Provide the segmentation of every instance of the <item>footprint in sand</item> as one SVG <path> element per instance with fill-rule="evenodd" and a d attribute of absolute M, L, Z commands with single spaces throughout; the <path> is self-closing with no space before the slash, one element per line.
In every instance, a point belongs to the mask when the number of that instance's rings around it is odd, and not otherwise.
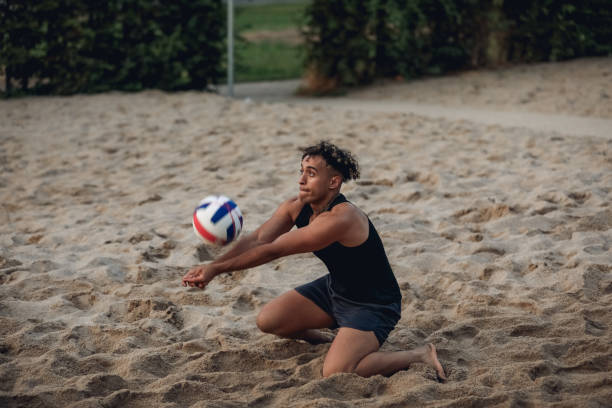
<path fill-rule="evenodd" d="M 172 302 L 162 299 L 132 299 L 127 302 L 127 308 L 123 320 L 127 322 L 134 322 L 143 319 L 159 319 L 170 324 L 180 330 L 183 326 L 183 320 L 181 311 L 181 307 L 176 305 Z"/>

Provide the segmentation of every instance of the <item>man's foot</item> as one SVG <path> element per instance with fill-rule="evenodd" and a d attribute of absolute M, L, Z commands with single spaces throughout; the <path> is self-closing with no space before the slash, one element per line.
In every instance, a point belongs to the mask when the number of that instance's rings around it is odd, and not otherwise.
<path fill-rule="evenodd" d="M 421 355 L 421 361 L 426 364 L 433 368 L 436 372 L 438 378 L 441 382 L 445 382 L 447 379 L 444 370 L 437 357 L 436 349 L 434 345 L 429 343 L 414 350 Z"/>

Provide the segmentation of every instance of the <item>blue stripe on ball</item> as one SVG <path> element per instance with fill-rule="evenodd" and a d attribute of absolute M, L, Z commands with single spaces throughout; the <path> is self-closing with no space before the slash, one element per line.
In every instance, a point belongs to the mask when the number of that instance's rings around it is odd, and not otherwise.
<path fill-rule="evenodd" d="M 233 223 L 227 227 L 227 241 L 229 241 L 233 240 L 235 233 L 235 227 Z"/>
<path fill-rule="evenodd" d="M 236 207 L 235 203 L 231 201 L 228 201 L 222 205 L 215 213 L 211 218 L 211 223 L 216 223 L 226 215 L 227 215 L 229 211 Z"/>
<path fill-rule="evenodd" d="M 215 213 L 211 218 L 211 222 L 214 223 L 216 223 L 226 215 L 228 214 L 228 210 L 227 207 L 223 206 L 220 206 Z"/>
<path fill-rule="evenodd" d="M 210 203 L 205 203 L 201 205 L 196 208 L 196 211 L 200 209 L 204 209 L 208 207 Z"/>

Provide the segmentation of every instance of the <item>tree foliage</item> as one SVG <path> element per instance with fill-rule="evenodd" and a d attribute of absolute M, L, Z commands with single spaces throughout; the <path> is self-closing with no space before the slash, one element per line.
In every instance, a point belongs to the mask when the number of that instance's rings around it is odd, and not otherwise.
<path fill-rule="evenodd" d="M 305 36 L 307 48 L 307 63 L 314 76 L 330 79 L 340 87 L 368 83 L 377 77 L 399 75 L 409 78 L 423 75 L 440 74 L 461 69 L 494 66 L 510 62 L 556 61 L 585 56 L 612 55 L 612 10 L 609 0 L 588 0 L 579 3 L 567 0 L 353 0 L 325 1 L 313 0 L 306 12 Z"/>
<path fill-rule="evenodd" d="M 13 93 L 12 85 L 17 85 L 24 92 L 68 94 L 78 92 L 93 92 L 114 89 L 131 91 L 147 88 L 157 88 L 167 90 L 204 89 L 220 77 L 225 35 L 224 10 L 219 0 L 179 0 L 171 2 L 162 2 L 158 0 L 110 0 L 103 2 L 88 0 L 0 0 L 0 68 L 4 69 L 7 94 Z"/>
<path fill-rule="evenodd" d="M 371 2 L 356 0 L 313 0 L 311 4 L 306 11 L 306 29 L 303 33 L 306 39 L 306 43 L 308 63 L 322 76 L 330 78 L 341 77 L 344 84 L 349 85 L 357 85 L 368 81 L 375 74 L 376 40 L 374 33 Z"/>

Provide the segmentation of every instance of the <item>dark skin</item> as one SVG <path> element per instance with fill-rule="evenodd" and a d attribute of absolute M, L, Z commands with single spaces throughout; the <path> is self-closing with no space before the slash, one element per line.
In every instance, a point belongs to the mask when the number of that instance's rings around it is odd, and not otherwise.
<path fill-rule="evenodd" d="M 324 211 L 332 200 L 339 194 L 343 177 L 320 156 L 305 156 L 301 163 L 298 195 L 282 203 L 271 217 L 255 231 L 239 241 L 227 253 L 210 263 L 192 268 L 182 279 L 183 286 L 196 287 L 203 289 L 219 274 L 255 267 L 288 255 L 317 251 L 335 242 L 350 247 L 361 245 L 367 238 L 369 230 L 367 217 L 360 209 L 349 203 L 342 203 L 333 207 L 330 211 Z M 326 356 L 323 368 L 324 377 L 339 372 L 353 372 L 363 376 L 369 376 L 378 374 L 391 375 L 415 362 L 424 363 L 434 368 L 441 379 L 446 378 L 433 345 L 429 344 L 408 351 L 380 352 L 378 340 L 372 331 L 363 331 L 341 326 Z M 331 326 L 333 318 L 311 301 L 292 289 L 265 305 L 257 317 L 257 324 L 262 331 L 289 338 L 299 338 L 314 342 L 330 341 L 329 337 L 317 330 Z M 314 210 L 309 225 L 298 229 L 293 229 L 297 216 L 306 203 Z"/>

